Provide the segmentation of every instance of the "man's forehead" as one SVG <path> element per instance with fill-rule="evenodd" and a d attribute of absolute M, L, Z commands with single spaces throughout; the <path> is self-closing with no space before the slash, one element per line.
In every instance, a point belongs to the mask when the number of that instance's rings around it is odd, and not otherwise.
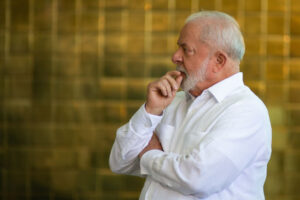
<path fill-rule="evenodd" d="M 177 41 L 177 45 L 180 46 L 190 46 L 196 43 L 198 40 L 196 36 L 196 35 L 189 33 L 185 33 L 187 34 L 180 34 L 180 35 Z"/>
<path fill-rule="evenodd" d="M 185 25 L 180 32 L 179 38 L 178 40 L 194 39 L 198 38 L 198 36 L 200 33 L 199 25 L 198 27 L 197 25 L 190 23 L 189 23 Z"/>

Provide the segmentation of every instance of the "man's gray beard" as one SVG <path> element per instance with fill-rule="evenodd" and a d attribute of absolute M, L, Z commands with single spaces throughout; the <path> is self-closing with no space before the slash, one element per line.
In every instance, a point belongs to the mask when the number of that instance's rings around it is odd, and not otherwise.
<path fill-rule="evenodd" d="M 183 67 L 179 66 L 176 67 L 177 71 L 180 71 L 185 73 L 186 78 L 182 81 L 181 86 L 181 87 L 185 92 L 189 92 L 190 90 L 194 89 L 197 83 L 200 82 L 204 82 L 206 79 L 206 74 L 209 58 L 207 58 L 202 64 L 196 74 L 197 75 L 189 75 Z"/>

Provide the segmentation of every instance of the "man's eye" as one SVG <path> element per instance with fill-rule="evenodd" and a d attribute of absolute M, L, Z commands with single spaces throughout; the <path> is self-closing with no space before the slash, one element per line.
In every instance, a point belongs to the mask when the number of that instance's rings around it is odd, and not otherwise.
<path fill-rule="evenodd" d="M 184 49 L 183 47 L 184 52 L 189 52 L 190 50 L 189 49 L 184 47 Z"/>
<path fill-rule="evenodd" d="M 193 51 L 191 49 L 187 48 L 183 48 L 184 52 L 187 53 L 192 53 Z"/>

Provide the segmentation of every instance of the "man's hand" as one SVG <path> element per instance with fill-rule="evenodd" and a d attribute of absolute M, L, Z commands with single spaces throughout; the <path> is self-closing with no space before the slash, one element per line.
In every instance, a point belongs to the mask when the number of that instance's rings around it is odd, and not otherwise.
<path fill-rule="evenodd" d="M 163 151 L 163 149 L 159 140 L 156 134 L 154 132 L 153 135 L 147 146 L 139 153 L 139 157 L 140 159 L 143 155 L 145 153 L 150 150 L 156 149 L 159 150 Z"/>
<path fill-rule="evenodd" d="M 151 114 L 157 115 L 161 115 L 161 114 L 166 107 L 171 103 L 174 98 L 177 91 L 178 90 L 183 79 L 183 77 L 179 71 L 170 71 L 165 75 L 158 80 L 153 82 L 148 85 L 147 95 L 147 99 L 145 107 L 146 111 Z"/>

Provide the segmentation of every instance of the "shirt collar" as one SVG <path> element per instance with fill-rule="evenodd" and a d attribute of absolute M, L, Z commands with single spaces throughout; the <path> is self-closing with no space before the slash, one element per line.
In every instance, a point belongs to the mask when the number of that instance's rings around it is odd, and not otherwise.
<path fill-rule="evenodd" d="M 239 72 L 235 74 L 215 84 L 214 85 L 207 89 L 214 97 L 218 102 L 220 102 L 228 95 L 236 89 L 244 85 L 243 78 L 243 73 L 241 72 Z"/>

